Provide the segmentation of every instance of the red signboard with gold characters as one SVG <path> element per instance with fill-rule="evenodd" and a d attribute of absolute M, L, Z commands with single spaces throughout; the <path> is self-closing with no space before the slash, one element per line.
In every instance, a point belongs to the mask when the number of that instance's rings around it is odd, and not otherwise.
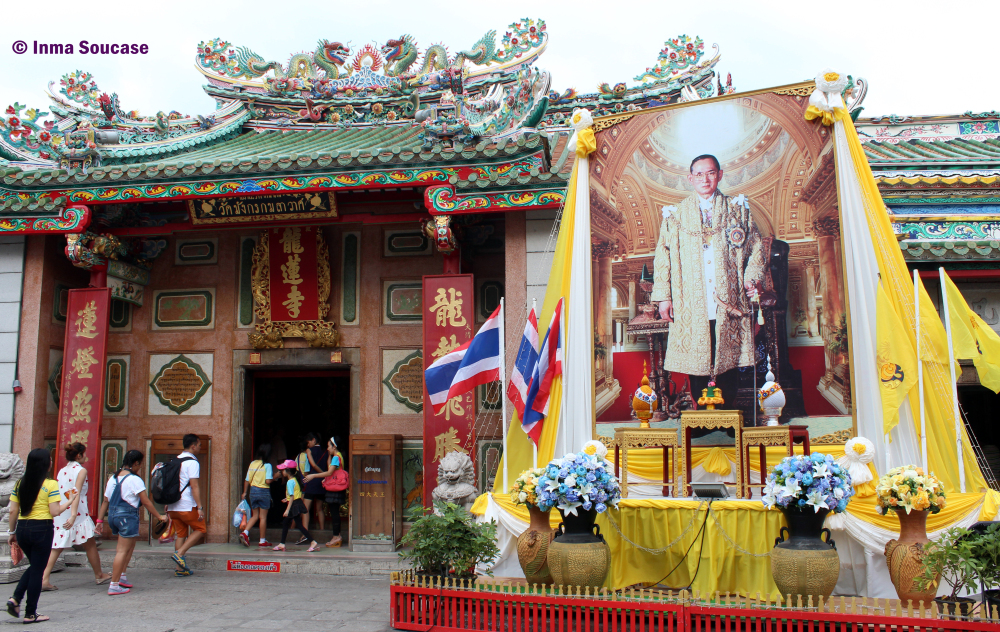
<path fill-rule="evenodd" d="M 267 231 L 270 275 L 271 320 L 279 322 L 286 321 L 319 321 L 319 288 L 317 270 L 317 227 L 294 227 L 272 229 Z"/>
<path fill-rule="evenodd" d="M 472 275 L 423 276 L 422 308 L 423 336 L 423 364 L 425 369 L 443 355 L 452 351 L 472 338 L 474 334 L 474 287 Z M 438 464 L 445 455 L 454 451 L 462 452 L 475 459 L 474 441 L 475 399 L 473 391 L 451 398 L 437 415 L 431 404 L 424 385 L 424 417 L 423 450 L 424 457 L 423 498 L 425 506 L 432 506 L 432 491 L 437 484 Z"/>
<path fill-rule="evenodd" d="M 106 356 L 109 322 L 110 288 L 69 289 L 58 422 L 56 460 L 53 472 L 58 472 L 66 463 L 64 447 L 71 443 L 80 442 L 88 448 L 78 460 L 92 475 L 89 502 L 92 510 L 97 507 L 96 501 L 103 486 L 92 477 L 98 472 Z"/>

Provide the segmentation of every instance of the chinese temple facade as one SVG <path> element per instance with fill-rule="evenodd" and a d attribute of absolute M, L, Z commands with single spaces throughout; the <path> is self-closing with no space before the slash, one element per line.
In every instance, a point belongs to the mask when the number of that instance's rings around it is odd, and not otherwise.
<path fill-rule="evenodd" d="M 423 368 L 469 338 L 505 296 L 515 326 L 546 282 L 541 256 L 567 186 L 574 156 L 566 149 L 568 116 L 579 106 L 604 115 L 731 92 L 714 71 L 720 55 L 706 55 L 702 41 L 684 36 L 667 42 L 655 65 L 636 77 L 638 87 L 600 85 L 595 93 L 553 90 L 550 75 L 534 66 L 549 41 L 544 22 L 526 18 L 455 53 L 439 45 L 421 49 L 409 34 L 357 49 L 329 40 L 285 61 L 267 61 L 248 48 L 217 39 L 198 44 L 195 61 L 217 106 L 210 116 L 126 111 L 124 98 L 102 91 L 88 72 L 72 72 L 48 84 L 46 107 L 12 104 L 0 121 L 0 252 L 2 256 L 0 435 L 16 453 L 82 440 L 92 476 L 104 481 L 128 449 L 143 450 L 148 466 L 177 454 L 184 433 L 202 436 L 202 486 L 211 542 L 229 539 L 228 519 L 255 447 L 271 444 L 272 461 L 295 457 L 306 432 L 335 438 L 347 454 L 351 437 L 401 437 L 401 507 L 409 520 L 427 503 L 441 455 L 456 448 L 474 457 L 482 490 L 499 455 L 499 393 L 485 388 L 451 401 L 437 416 L 424 405 Z M 515 352 L 521 332 L 508 325 L 508 356 Z"/>

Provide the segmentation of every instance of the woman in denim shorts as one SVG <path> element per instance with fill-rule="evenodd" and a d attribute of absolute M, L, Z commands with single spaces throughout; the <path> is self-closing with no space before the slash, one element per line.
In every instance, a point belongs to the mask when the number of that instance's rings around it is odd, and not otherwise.
<path fill-rule="evenodd" d="M 271 445 L 266 443 L 259 446 L 256 453 L 256 459 L 249 465 L 241 498 L 247 501 L 251 509 L 251 516 L 239 537 L 240 543 L 249 548 L 249 530 L 259 521 L 260 526 L 259 547 L 266 547 L 272 544 L 266 540 L 267 514 L 271 506 L 271 500 L 270 485 L 273 479 L 272 467 L 269 461 L 271 450 Z"/>
<path fill-rule="evenodd" d="M 98 522 L 108 512 L 108 521 L 112 534 L 118 536 L 116 554 L 113 564 L 112 580 L 108 591 L 109 595 L 127 594 L 132 586 L 126 578 L 125 571 L 130 561 L 139 533 L 139 509 L 140 503 L 157 520 L 166 521 L 166 517 L 160 514 L 147 495 L 145 485 L 141 477 L 135 474 L 142 467 L 143 455 L 139 450 L 129 450 L 123 458 L 122 468 L 108 480 L 102 504 L 98 516 Z"/>

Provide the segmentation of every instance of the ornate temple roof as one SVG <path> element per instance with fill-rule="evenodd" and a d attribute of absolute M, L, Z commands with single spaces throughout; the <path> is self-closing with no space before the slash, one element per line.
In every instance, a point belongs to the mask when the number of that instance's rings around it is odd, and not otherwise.
<path fill-rule="evenodd" d="M 260 193 L 317 188 L 350 188 L 445 185 L 460 190 L 496 193 L 525 190 L 551 201 L 543 191 L 563 191 L 573 160 L 566 148 L 568 118 L 576 107 L 589 107 L 596 115 L 617 113 L 734 91 L 730 81 L 713 83 L 719 52 L 707 56 L 702 39 L 683 35 L 666 41 L 654 64 L 632 78 L 635 84 L 600 84 L 594 93 L 552 89 L 550 75 L 536 66 L 549 41 L 545 22 L 527 18 L 511 23 L 505 32 L 488 31 L 470 46 L 453 53 L 440 43 L 423 48 L 408 34 L 351 50 L 349 45 L 321 39 L 311 51 L 292 55 L 286 62 L 267 60 L 250 49 L 218 38 L 198 43 L 194 65 L 207 79 L 206 91 L 216 102 L 216 111 L 206 116 L 159 112 L 151 117 L 124 110 L 116 93 L 103 92 L 89 72 L 74 71 L 48 84 L 49 111 L 14 103 L 0 120 L 0 218 L 31 215 L 11 225 L 22 227 L 42 217 L 65 216 L 67 205 L 189 198 L 234 193 Z"/>

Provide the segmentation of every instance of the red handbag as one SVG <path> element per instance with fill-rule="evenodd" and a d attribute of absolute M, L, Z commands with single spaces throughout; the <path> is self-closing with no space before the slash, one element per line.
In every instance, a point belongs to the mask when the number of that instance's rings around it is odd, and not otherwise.
<path fill-rule="evenodd" d="M 324 490 L 330 492 L 338 492 L 346 490 L 349 486 L 349 476 L 347 471 L 343 468 L 339 468 L 331 475 L 323 479 L 322 484 Z"/>

